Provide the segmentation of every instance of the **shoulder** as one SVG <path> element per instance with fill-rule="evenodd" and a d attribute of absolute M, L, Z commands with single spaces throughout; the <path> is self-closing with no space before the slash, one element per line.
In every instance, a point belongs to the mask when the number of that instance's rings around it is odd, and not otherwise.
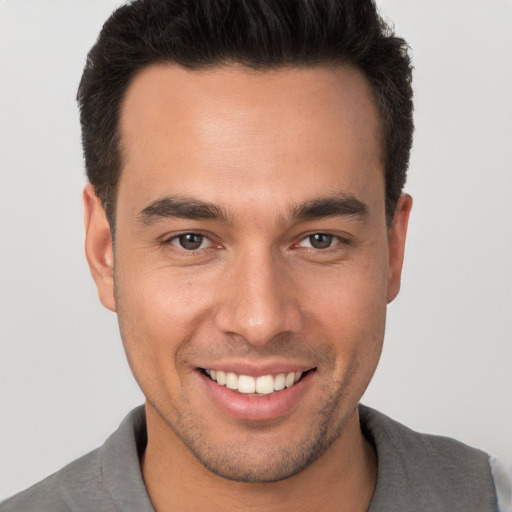
<path fill-rule="evenodd" d="M 387 451 L 391 449 L 408 460 L 410 452 L 427 457 L 429 463 L 434 466 L 438 462 L 445 464 L 451 461 L 456 462 L 459 469 L 461 464 L 468 462 L 473 463 L 477 460 L 484 463 L 484 467 L 489 471 L 489 455 L 479 449 L 471 447 L 454 439 L 441 436 L 418 433 L 375 410 L 361 405 L 359 409 L 362 427 L 379 446 L 381 450 Z"/>
<path fill-rule="evenodd" d="M 101 498 L 101 507 L 97 510 L 111 511 L 105 507 L 105 491 L 101 475 L 101 447 L 80 458 L 22 492 L 4 501 L 0 506 L 0 512 L 40 512 L 44 511 L 59 512 L 67 512 L 77 509 L 74 505 L 77 494 L 82 490 L 86 490 L 89 497 L 93 500 Z M 95 505 L 91 503 L 91 511 Z"/>
<path fill-rule="evenodd" d="M 118 428 L 101 447 L 76 460 L 40 482 L 0 504 L 0 512 L 112 512 L 122 510 L 136 510 L 140 512 L 153 512 L 144 484 L 140 468 L 139 456 L 144 449 L 147 440 L 144 410 L 142 406 L 130 412 Z"/>
<path fill-rule="evenodd" d="M 423 510 L 480 512 L 497 510 L 495 489 L 489 463 L 489 454 L 450 438 L 418 433 L 372 409 L 360 405 L 359 409 L 362 431 L 375 447 L 378 460 L 378 478 L 374 501 L 387 503 L 393 500 L 402 506 L 393 510 L 405 510 L 408 506 L 415 510 Z M 369 510 L 381 510 L 377 508 Z"/>

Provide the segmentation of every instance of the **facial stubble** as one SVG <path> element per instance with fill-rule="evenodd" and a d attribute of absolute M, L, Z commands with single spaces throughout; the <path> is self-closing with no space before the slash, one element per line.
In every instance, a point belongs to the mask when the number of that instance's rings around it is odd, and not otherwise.
<path fill-rule="evenodd" d="M 166 399 L 166 394 L 156 391 L 152 393 L 147 379 L 140 378 L 128 344 L 141 342 L 132 334 L 125 331 L 122 320 L 123 299 L 115 279 L 115 296 L 121 334 L 130 367 L 147 401 L 168 428 L 170 435 L 177 438 L 195 458 L 209 471 L 215 475 L 228 480 L 244 483 L 264 483 L 277 482 L 296 475 L 318 460 L 339 437 L 358 405 L 354 392 L 358 374 L 361 370 L 360 360 L 356 358 L 346 369 L 342 379 L 337 381 L 335 374 L 336 350 L 332 347 L 324 345 L 320 347 L 308 342 L 279 338 L 257 353 L 259 357 L 267 355 L 294 356 L 299 352 L 309 355 L 310 360 L 315 360 L 323 375 L 320 396 L 325 397 L 319 405 L 311 410 L 308 416 L 295 419 L 296 423 L 310 422 L 302 438 L 285 445 L 276 446 L 273 436 L 273 429 L 278 428 L 281 422 L 292 421 L 286 417 L 266 422 L 238 421 L 236 426 L 239 433 L 235 440 L 219 446 L 208 442 L 208 433 L 212 427 L 195 413 L 188 397 L 181 394 L 179 405 Z M 180 379 L 181 388 L 186 390 L 187 384 L 180 369 L 188 366 L 187 362 L 198 348 L 191 348 L 193 341 L 192 337 L 185 340 L 175 354 L 174 360 L 175 370 Z M 229 348 L 240 344 L 228 339 L 222 355 L 247 355 L 253 349 L 246 345 L 244 350 Z M 362 394 L 373 374 L 373 370 L 366 381 Z M 151 376 L 150 381 L 155 382 L 155 376 Z M 294 347 L 292 350 L 283 347 Z"/>
<path fill-rule="evenodd" d="M 190 412 L 180 414 L 175 422 L 170 422 L 155 404 L 151 404 L 172 431 L 203 466 L 216 475 L 225 479 L 243 483 L 266 483 L 275 482 L 289 478 L 301 472 L 319 458 L 339 436 L 354 410 L 348 410 L 338 419 L 335 414 L 344 398 L 344 386 L 321 407 L 311 412 L 309 429 L 301 439 L 288 446 L 276 446 L 272 439 L 272 430 L 274 424 L 263 426 L 240 421 L 240 426 L 244 431 L 244 438 L 235 443 L 231 442 L 220 448 L 209 445 L 202 434 L 209 426 L 198 423 L 197 418 Z M 254 458 L 257 452 L 259 459 Z"/>

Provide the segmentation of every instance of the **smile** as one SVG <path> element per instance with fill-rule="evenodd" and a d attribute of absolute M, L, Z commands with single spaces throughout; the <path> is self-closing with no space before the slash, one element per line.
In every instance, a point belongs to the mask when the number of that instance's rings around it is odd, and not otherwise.
<path fill-rule="evenodd" d="M 296 371 L 298 372 L 281 373 L 274 375 L 264 375 L 255 377 L 246 375 L 238 375 L 232 372 L 226 372 L 218 370 L 204 369 L 203 372 L 214 381 L 218 384 L 232 390 L 242 394 L 255 395 L 267 395 L 291 387 L 300 380 L 303 375 L 309 372 Z"/>

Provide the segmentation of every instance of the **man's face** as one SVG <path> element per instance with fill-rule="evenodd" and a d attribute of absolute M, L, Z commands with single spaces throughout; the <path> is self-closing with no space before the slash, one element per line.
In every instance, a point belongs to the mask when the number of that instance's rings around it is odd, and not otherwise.
<path fill-rule="evenodd" d="M 241 481 L 271 481 L 285 478 L 305 468 L 335 442 L 351 417 L 377 365 L 383 340 L 386 306 L 398 290 L 405 227 L 391 229 L 389 243 L 385 222 L 383 161 L 378 118 L 368 84 L 360 73 L 348 67 L 291 69 L 261 73 L 238 67 L 189 72 L 172 65 L 157 65 L 140 72 L 129 87 L 121 111 L 123 165 L 117 199 L 115 271 L 96 278 L 104 305 L 117 311 L 124 346 L 135 377 L 147 398 L 148 429 L 169 443 L 182 443 L 208 468 L 218 475 Z"/>

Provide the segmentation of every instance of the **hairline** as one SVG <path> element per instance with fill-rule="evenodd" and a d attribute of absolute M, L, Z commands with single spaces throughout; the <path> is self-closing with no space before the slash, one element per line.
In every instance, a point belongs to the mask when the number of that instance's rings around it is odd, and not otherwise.
<path fill-rule="evenodd" d="M 103 205 L 106 212 L 110 228 L 112 240 L 115 241 L 116 227 L 116 214 L 119 185 L 122 176 L 125 160 L 126 146 L 124 142 L 121 127 L 121 119 L 128 92 L 136 78 L 149 68 L 161 66 L 174 66 L 189 71 L 206 72 L 232 68 L 247 73 L 264 74 L 296 69 L 309 69 L 322 68 L 328 71 L 333 71 L 342 67 L 351 68 L 360 74 L 367 84 L 373 106 L 378 120 L 376 136 L 379 138 L 381 162 L 384 180 L 384 196 L 387 211 L 387 187 L 386 181 L 387 169 L 386 161 L 387 157 L 387 152 L 385 136 L 385 124 L 376 94 L 369 78 L 363 69 L 346 58 L 332 59 L 322 59 L 291 63 L 279 63 L 274 66 L 267 64 L 261 65 L 237 59 L 227 60 L 221 60 L 217 62 L 187 66 L 183 65 L 172 59 L 162 59 L 147 63 L 134 71 L 127 81 L 124 87 L 118 103 L 115 134 L 114 132 L 113 138 L 118 165 L 116 186 L 112 193 L 106 196 L 111 199 L 112 210 L 105 204 Z M 389 230 L 388 214 L 386 210 L 386 224 Z"/>

